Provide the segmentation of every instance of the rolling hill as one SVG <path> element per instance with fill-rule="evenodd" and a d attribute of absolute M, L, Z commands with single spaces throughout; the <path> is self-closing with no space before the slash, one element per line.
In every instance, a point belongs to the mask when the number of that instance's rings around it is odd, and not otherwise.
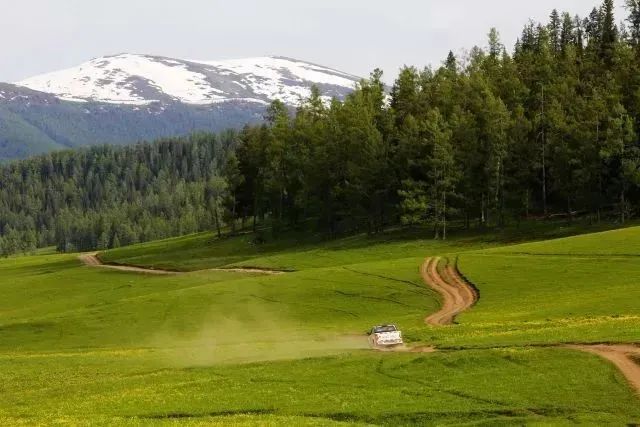
<path fill-rule="evenodd" d="M 0 401 L 1 425 L 67 424 L 128 425 L 461 425 L 633 425 L 640 420 L 639 399 L 620 371 L 606 359 L 564 346 L 569 343 L 617 343 L 630 345 L 638 341 L 638 289 L 637 245 L 625 248 L 621 242 L 638 243 L 638 227 L 624 230 L 529 245 L 499 247 L 500 236 L 456 237 L 447 243 L 396 234 L 383 237 L 357 236 L 326 243 L 309 241 L 256 248 L 247 235 L 219 239 L 205 234 L 140 245 L 102 254 L 109 261 L 155 265 L 173 256 L 174 267 L 191 270 L 190 256 L 198 255 L 203 270 L 171 275 L 150 275 L 83 265 L 75 254 L 46 254 L 0 260 L 0 378 L 6 398 Z M 421 281 L 418 267 L 428 255 L 458 256 L 462 272 L 480 288 L 480 302 L 450 326 L 425 325 L 424 316 L 439 310 L 440 298 Z M 365 331 L 373 324 L 396 321 L 413 345 L 437 346 L 436 352 L 378 352 L 367 349 Z M 287 266 L 297 271 L 271 276 L 250 272 L 210 270 L 210 266 Z M 566 254 L 550 255 L 559 247 L 567 247 Z M 601 244 L 611 248 L 610 254 L 599 254 Z"/>

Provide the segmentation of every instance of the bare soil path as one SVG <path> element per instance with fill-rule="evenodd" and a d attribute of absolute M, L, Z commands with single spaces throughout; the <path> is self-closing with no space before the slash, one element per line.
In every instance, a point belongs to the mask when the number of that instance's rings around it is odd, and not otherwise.
<path fill-rule="evenodd" d="M 105 264 L 98 258 L 97 253 L 87 253 L 79 256 L 79 259 L 86 265 L 92 267 L 96 267 L 109 269 L 128 272 L 133 272 L 138 273 L 160 275 L 175 275 L 180 273 L 164 270 L 160 270 L 130 266 L 122 265 L 113 265 Z"/>
<path fill-rule="evenodd" d="M 80 255 L 78 258 L 86 265 L 92 267 L 104 268 L 121 271 L 145 274 L 162 275 L 177 275 L 184 274 L 183 272 L 179 272 L 160 269 L 155 269 L 124 265 L 104 264 L 99 258 L 97 253 L 86 253 Z M 244 273 L 249 273 L 271 275 L 285 274 L 281 271 L 265 270 L 254 268 L 229 268 L 227 269 L 221 268 L 215 269 L 208 269 L 204 271 L 218 271 Z"/>
<path fill-rule="evenodd" d="M 462 277 L 455 267 L 451 265 L 447 262 L 441 269 L 439 268 L 442 258 L 439 257 L 427 258 L 421 267 L 421 274 L 425 283 L 433 289 L 441 294 L 443 298 L 442 307 L 438 312 L 432 314 L 425 319 L 425 323 L 432 325 L 439 326 L 449 325 L 453 324 L 456 316 L 472 307 L 478 301 L 479 295 L 477 290 Z"/>

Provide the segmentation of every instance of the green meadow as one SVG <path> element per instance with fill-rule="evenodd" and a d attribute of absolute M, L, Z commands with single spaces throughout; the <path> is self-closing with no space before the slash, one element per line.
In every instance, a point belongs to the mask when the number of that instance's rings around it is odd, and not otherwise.
<path fill-rule="evenodd" d="M 631 424 L 640 422 L 640 400 L 615 367 L 599 357 L 556 346 L 565 343 L 640 342 L 640 227 L 608 232 L 530 243 L 525 232 L 507 232 L 486 237 L 462 234 L 447 242 L 432 241 L 425 234 L 402 232 L 375 237 L 359 236 L 331 241 L 293 238 L 256 245 L 250 234 L 217 240 L 209 233 L 118 249 L 100 255 L 103 261 L 188 271 L 180 275 L 156 276 L 83 266 L 76 255 L 46 254 L 0 260 L 0 424 L 170 425 L 422 425 L 429 424 L 498 425 Z M 459 317 L 456 325 L 438 328 L 424 325 L 424 317 L 439 309 L 440 297 L 423 284 L 418 269 L 425 256 L 443 255 L 457 261 L 462 273 L 480 289 L 480 300 L 473 309 Z M 411 343 L 438 347 L 435 353 L 382 353 L 368 350 L 365 331 L 376 323 L 398 323 Z M 247 266 L 291 271 L 278 276 L 211 270 L 231 266 Z"/>

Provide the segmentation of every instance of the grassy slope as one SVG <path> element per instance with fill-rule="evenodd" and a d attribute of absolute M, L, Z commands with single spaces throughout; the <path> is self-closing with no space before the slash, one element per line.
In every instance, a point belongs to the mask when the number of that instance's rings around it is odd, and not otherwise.
<path fill-rule="evenodd" d="M 105 262 L 109 262 L 168 269 L 180 271 L 190 271 L 222 267 L 243 266 L 290 270 L 335 266 L 401 258 L 420 257 L 435 253 L 448 253 L 497 247 L 520 242 L 549 239 L 606 229 L 611 225 L 591 226 L 577 222 L 569 228 L 563 223 L 526 223 L 519 227 L 489 233 L 465 232 L 456 232 L 448 242 L 437 242 L 433 240 L 431 230 L 394 231 L 374 236 L 361 235 L 330 241 L 323 240 L 317 236 L 302 234 L 289 234 L 263 244 L 254 244 L 254 235 L 246 234 L 230 238 L 216 239 L 210 232 L 130 246 L 104 252 L 100 256 Z"/>
<path fill-rule="evenodd" d="M 619 256 L 640 257 L 640 226 L 621 229 L 545 241 L 528 243 L 506 247 L 502 247 L 487 251 L 489 253 L 521 254 L 528 255 L 568 255 L 574 257 L 584 255 L 588 257 L 601 256 Z"/>
<path fill-rule="evenodd" d="M 464 238 L 445 243 L 435 242 L 431 239 L 405 239 L 402 235 L 392 234 L 388 236 L 367 237 L 363 235 L 332 241 L 291 237 L 258 245 L 253 243 L 254 236 L 249 234 L 218 240 L 209 233 L 195 235 L 142 244 L 108 251 L 99 255 L 103 261 L 184 271 L 200 270 L 210 268 L 240 266 L 278 269 L 285 270 L 302 270 L 312 268 L 337 266 L 392 259 L 415 257 L 421 257 L 430 252 L 436 253 L 440 251 L 461 250 L 467 247 L 475 249 L 491 245 L 480 238 Z"/>
<path fill-rule="evenodd" d="M 544 344 L 564 342 L 640 342 L 640 228 L 629 228 L 609 232 L 500 248 L 476 253 L 462 254 L 459 259 L 459 267 L 481 291 L 481 300 L 473 310 L 459 318 L 460 326 L 436 337 L 440 344 L 458 346 L 463 345 L 486 346 L 522 344 Z M 414 338 L 427 338 L 428 332 L 418 330 Z"/>
<path fill-rule="evenodd" d="M 247 341 L 253 341 L 256 335 L 275 329 L 308 335 L 313 338 L 327 332 L 333 334 L 363 334 L 371 325 L 391 318 L 408 327 L 417 323 L 426 310 L 436 310 L 438 304 L 432 292 L 421 284 L 417 266 L 419 259 L 398 260 L 383 264 L 377 263 L 303 271 L 282 276 L 266 276 L 214 271 L 206 271 L 178 276 L 147 276 L 85 267 L 73 256 L 50 256 L 14 258 L 0 262 L 0 285 L 3 297 L 0 301 L 0 349 L 43 350 L 51 348 L 63 349 L 103 347 L 142 347 L 155 344 L 149 338 L 150 333 L 182 336 L 206 334 L 219 336 L 222 329 L 231 339 L 239 332 L 252 335 Z M 234 327 L 246 329 L 237 332 Z"/>
<path fill-rule="evenodd" d="M 612 366 L 593 356 L 562 349 L 529 348 L 489 349 L 427 355 L 377 354 L 363 350 L 362 331 L 375 323 L 396 320 L 411 337 L 449 346 L 483 346 L 533 343 L 592 334 L 623 340 L 637 340 L 638 323 L 593 326 L 585 317 L 635 320 L 633 298 L 613 298 L 603 305 L 602 282 L 593 276 L 581 247 L 579 260 L 587 270 L 577 275 L 560 261 L 544 263 L 544 268 L 536 271 L 539 255 L 529 260 L 520 246 L 461 255 L 462 270 L 481 285 L 481 304 L 460 318 L 462 325 L 441 329 L 422 326 L 423 315 L 437 309 L 437 297 L 421 284 L 417 268 L 424 255 L 487 247 L 487 241 L 462 240 L 444 245 L 428 241 L 393 239 L 370 246 L 359 238 L 299 250 L 283 248 L 247 252 L 238 244 L 237 253 L 249 265 L 288 267 L 302 270 L 288 275 L 267 277 L 208 271 L 173 277 L 151 277 L 83 267 L 71 256 L 49 255 L 0 261 L 0 382 L 9 399 L 0 399 L 0 424 L 64 421 L 122 422 L 161 423 L 166 421 L 295 424 L 323 424 L 346 421 L 395 425 L 426 422 L 555 423 L 575 421 L 621 424 L 640 421 L 640 406 L 622 377 Z M 150 259 L 178 254 L 178 262 L 196 259 L 198 265 L 222 265 L 230 250 L 191 245 L 198 236 L 182 240 L 185 246 L 178 251 L 171 240 L 171 252 L 151 251 Z M 593 294 L 578 307 L 579 299 L 563 296 L 564 287 L 546 279 L 565 270 L 564 280 L 586 287 Z M 615 259 L 615 267 L 631 277 L 637 270 L 629 256 Z M 141 256 L 150 247 L 167 247 L 167 242 L 122 250 Z M 633 280 L 610 284 L 634 291 Z M 537 290 L 531 290 L 530 274 L 536 276 Z M 601 246 L 609 235 L 601 235 L 594 240 Z M 549 242 L 553 246 L 566 247 L 564 242 Z M 205 252 L 219 256 L 207 260 Z"/>

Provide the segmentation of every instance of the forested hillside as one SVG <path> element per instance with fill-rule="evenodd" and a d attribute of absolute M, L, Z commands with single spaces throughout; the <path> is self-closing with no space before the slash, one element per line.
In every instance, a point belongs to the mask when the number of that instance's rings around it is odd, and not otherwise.
<path fill-rule="evenodd" d="M 286 106 L 275 101 L 268 110 L 265 125 L 245 127 L 237 136 L 229 135 L 221 142 L 211 136 L 118 149 L 103 148 L 48 156 L 11 165 L 1 170 L 0 226 L 4 254 L 54 242 L 63 250 L 109 247 L 245 221 L 271 226 L 275 234 L 286 227 L 311 226 L 330 235 L 356 231 L 376 232 L 392 224 L 433 223 L 436 238 L 445 238 L 449 221 L 457 220 L 469 226 L 500 225 L 527 217 L 590 215 L 595 222 L 608 215 L 621 222 L 636 214 L 640 200 L 640 0 L 627 0 L 629 14 L 624 25 L 616 25 L 612 0 L 606 0 L 585 19 L 554 10 L 547 24 L 528 23 L 511 53 L 501 44 L 498 32 L 491 29 L 487 49 L 473 48 L 466 58 L 457 58 L 452 52 L 440 68 L 420 70 L 409 67 L 402 70 L 389 95 L 385 92 L 380 71 L 376 71 L 342 102 L 324 104 L 317 89 L 292 118 Z"/>
<path fill-rule="evenodd" d="M 58 150 L 105 144 L 124 145 L 165 137 L 181 136 L 196 131 L 218 132 L 230 128 L 238 129 L 248 123 L 259 123 L 266 106 L 253 103 L 231 101 L 219 104 L 192 106 L 178 102 L 156 103 L 142 106 L 89 102 L 69 102 L 60 100 L 52 95 L 35 91 L 22 87 L 0 83 L 0 163 Z"/>
<path fill-rule="evenodd" d="M 0 169 L 0 232 L 0 249 L 4 255 L 31 250 L 54 243 L 60 251 L 71 251 L 115 247 L 213 228 L 216 224 L 212 206 L 220 200 L 225 184 L 219 177 L 234 140 L 234 132 L 228 132 L 217 137 L 211 134 L 195 134 L 188 138 L 178 138 L 127 147 L 100 146 L 82 150 L 57 152 L 32 159 L 13 163 Z"/>

